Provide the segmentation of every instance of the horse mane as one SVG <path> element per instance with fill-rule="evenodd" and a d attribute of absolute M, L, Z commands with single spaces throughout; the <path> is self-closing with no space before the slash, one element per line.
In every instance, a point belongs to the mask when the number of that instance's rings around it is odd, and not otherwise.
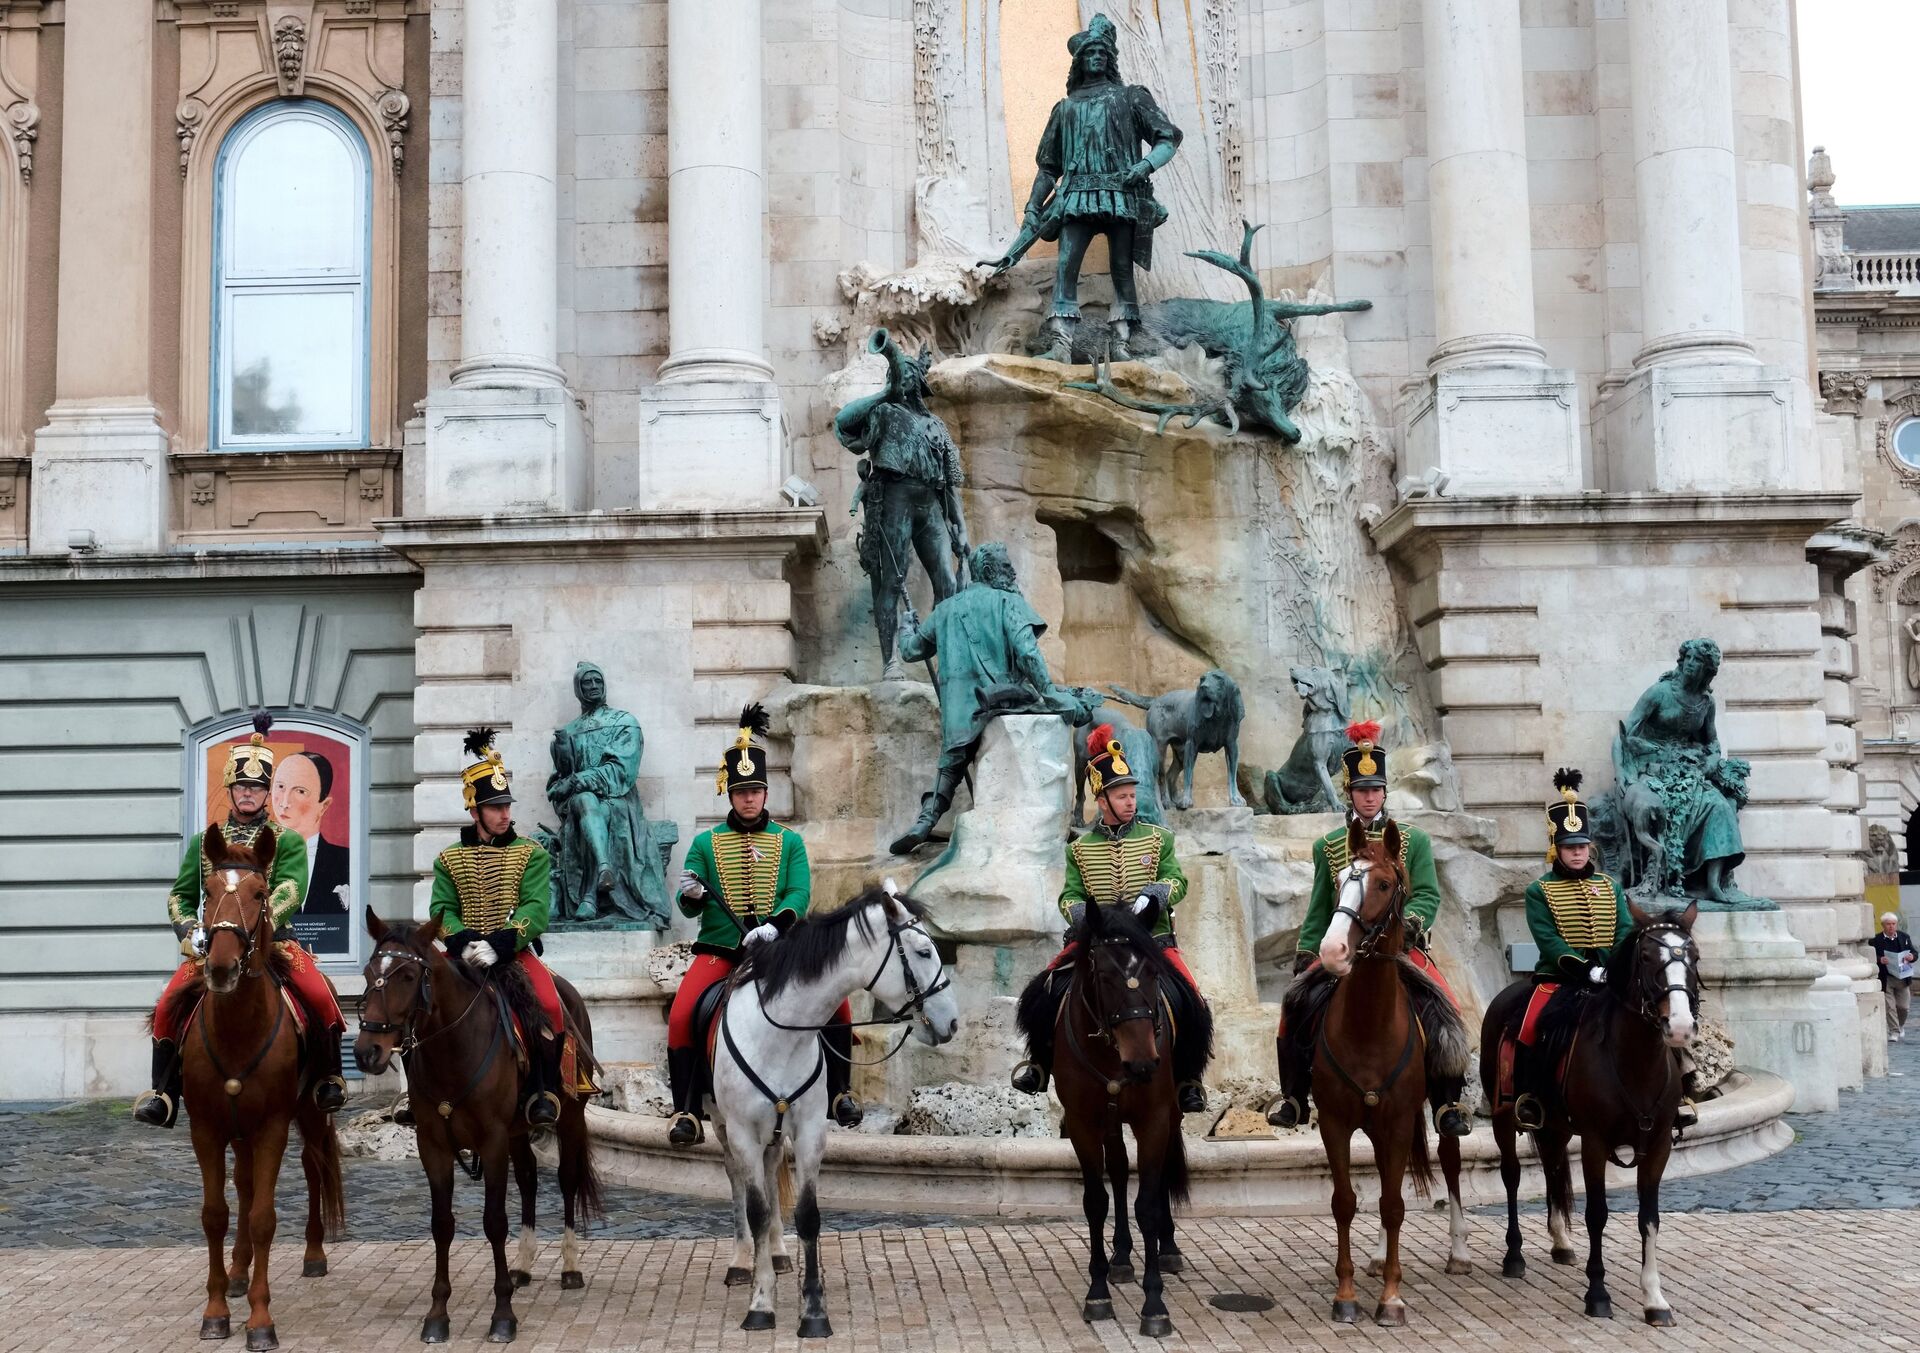
<path fill-rule="evenodd" d="M 837 908 L 807 915 L 791 926 L 777 942 L 749 948 L 736 971 L 736 980 L 758 982 L 762 1003 L 775 999 L 789 984 L 815 982 L 839 961 L 850 945 L 850 933 L 857 928 L 862 939 L 872 939 L 874 932 L 872 910 L 878 904 L 894 903 L 915 920 L 923 920 L 929 915 L 925 906 L 908 895 L 890 893 L 880 885 L 872 884 Z"/>
<path fill-rule="evenodd" d="M 1089 907 L 1073 937 L 1083 942 L 1095 939 L 1121 938 L 1139 954 L 1157 978 L 1170 970 L 1150 928 L 1125 905 L 1112 905 L 1095 908 Z"/>

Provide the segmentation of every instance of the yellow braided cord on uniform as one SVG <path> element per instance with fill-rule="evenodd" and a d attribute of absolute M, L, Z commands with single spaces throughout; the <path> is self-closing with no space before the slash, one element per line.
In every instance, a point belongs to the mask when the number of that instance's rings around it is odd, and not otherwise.
<path fill-rule="evenodd" d="M 1104 904 L 1133 898 L 1145 884 L 1155 881 L 1159 871 L 1161 841 L 1157 833 L 1113 841 L 1097 833 L 1091 833 L 1073 842 L 1070 848 L 1080 872 L 1087 896 Z"/>
<path fill-rule="evenodd" d="M 1611 881 L 1607 875 L 1597 873 L 1589 879 L 1545 879 L 1541 883 L 1559 935 L 1573 950 L 1611 949 L 1619 938 L 1616 933 L 1617 909 Z"/>
<path fill-rule="evenodd" d="M 468 929 L 488 934 L 508 927 L 519 904 L 521 879 L 537 843 L 523 839 L 505 847 L 455 845 L 444 850 L 440 857 L 456 887 L 461 924 Z"/>
<path fill-rule="evenodd" d="M 770 831 L 748 833 L 715 831 L 710 839 L 723 898 L 728 908 L 738 916 L 760 919 L 771 914 L 779 879 L 784 840 L 783 833 Z"/>

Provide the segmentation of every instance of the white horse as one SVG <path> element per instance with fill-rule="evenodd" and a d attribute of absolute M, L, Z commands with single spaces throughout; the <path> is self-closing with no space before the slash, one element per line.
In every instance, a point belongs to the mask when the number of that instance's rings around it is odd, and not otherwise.
<path fill-rule="evenodd" d="M 913 1022 L 912 1034 L 930 1046 L 948 1042 L 958 1029 L 959 1012 L 933 941 L 923 925 L 925 908 L 887 883 L 869 888 L 840 908 L 801 920 L 778 939 L 750 948 L 719 1011 L 711 1081 L 714 1118 L 732 1188 L 737 1243 L 728 1283 L 752 1269 L 753 1293 L 742 1330 L 774 1328 L 773 1289 L 776 1256 L 785 1258 L 778 1178 L 784 1152 L 792 1151 L 795 1195 L 794 1218 L 804 1251 L 803 1310 L 798 1332 L 801 1339 L 831 1336 L 818 1253 L 820 1214 L 816 1188 L 827 1132 L 826 1046 L 820 1032 L 851 993 L 864 990 L 899 1023 Z"/>

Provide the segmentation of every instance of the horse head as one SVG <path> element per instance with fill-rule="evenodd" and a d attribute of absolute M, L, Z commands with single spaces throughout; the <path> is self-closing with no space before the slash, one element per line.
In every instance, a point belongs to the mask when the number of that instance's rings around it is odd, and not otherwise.
<path fill-rule="evenodd" d="M 873 902 L 882 908 L 896 963 L 883 961 L 881 973 L 870 988 L 877 1001 L 895 1013 L 910 1012 L 914 1015 L 913 1035 L 926 1045 L 937 1046 L 952 1040 L 958 1029 L 959 1011 L 950 980 L 945 979 L 943 962 L 924 923 L 928 913 L 924 906 L 909 896 L 898 891 L 892 879 L 887 879 Z"/>
<path fill-rule="evenodd" d="M 208 943 L 203 977 L 208 991 L 220 994 L 233 992 L 242 976 L 261 970 L 272 942 L 272 918 L 269 903 L 269 874 L 277 849 L 277 839 L 271 831 L 261 830 L 250 847 L 229 843 L 218 824 L 212 824 L 203 835 L 203 850 L 210 869 L 206 884 L 207 902 L 205 921 Z"/>
<path fill-rule="evenodd" d="M 1102 907 L 1096 902 L 1087 903 L 1081 929 L 1085 1004 L 1112 1046 L 1128 1083 L 1140 1084 L 1152 1080 L 1161 1065 L 1160 1030 L 1163 1001 L 1160 988 L 1161 961 L 1151 934 L 1151 908 L 1146 925 L 1122 906 Z"/>
<path fill-rule="evenodd" d="M 365 911 L 366 925 L 376 944 L 364 968 L 365 992 L 362 1004 L 360 1030 L 354 1042 L 354 1061 L 365 1074 L 376 1075 L 387 1071 L 396 1052 L 404 1050 L 415 1037 L 415 1022 L 432 1008 L 432 972 L 444 966 L 444 957 L 433 947 L 442 930 L 437 917 L 421 926 L 397 923 L 390 926 L 369 907 Z"/>
<path fill-rule="evenodd" d="M 1690 1044 L 1697 1030 L 1696 1013 L 1699 1007 L 1699 952 L 1691 933 L 1700 905 L 1694 900 L 1684 909 L 1650 914 L 1629 901 L 1629 912 L 1635 928 L 1616 952 L 1609 976 L 1609 987 L 1629 1007 L 1659 1025 L 1668 1046 L 1682 1049 Z"/>
<path fill-rule="evenodd" d="M 1334 977 L 1346 976 L 1359 956 L 1398 956 L 1403 941 L 1402 914 L 1408 891 L 1406 873 L 1400 861 L 1401 839 L 1398 826 L 1390 820 L 1380 840 L 1369 840 L 1363 827 L 1355 822 L 1349 828 L 1350 865 L 1336 878 L 1336 907 L 1319 950 L 1322 966 Z"/>

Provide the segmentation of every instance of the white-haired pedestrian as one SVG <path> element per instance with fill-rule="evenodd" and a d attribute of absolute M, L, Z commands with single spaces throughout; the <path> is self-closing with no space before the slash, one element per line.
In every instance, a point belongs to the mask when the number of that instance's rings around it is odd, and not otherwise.
<path fill-rule="evenodd" d="M 1911 936 L 1899 927 L 1900 917 L 1890 910 L 1880 917 L 1880 930 L 1869 942 L 1876 953 L 1884 1001 L 1889 1043 L 1904 1041 L 1904 1026 L 1909 1015 L 1913 974 L 1916 961 L 1920 961 Z"/>

